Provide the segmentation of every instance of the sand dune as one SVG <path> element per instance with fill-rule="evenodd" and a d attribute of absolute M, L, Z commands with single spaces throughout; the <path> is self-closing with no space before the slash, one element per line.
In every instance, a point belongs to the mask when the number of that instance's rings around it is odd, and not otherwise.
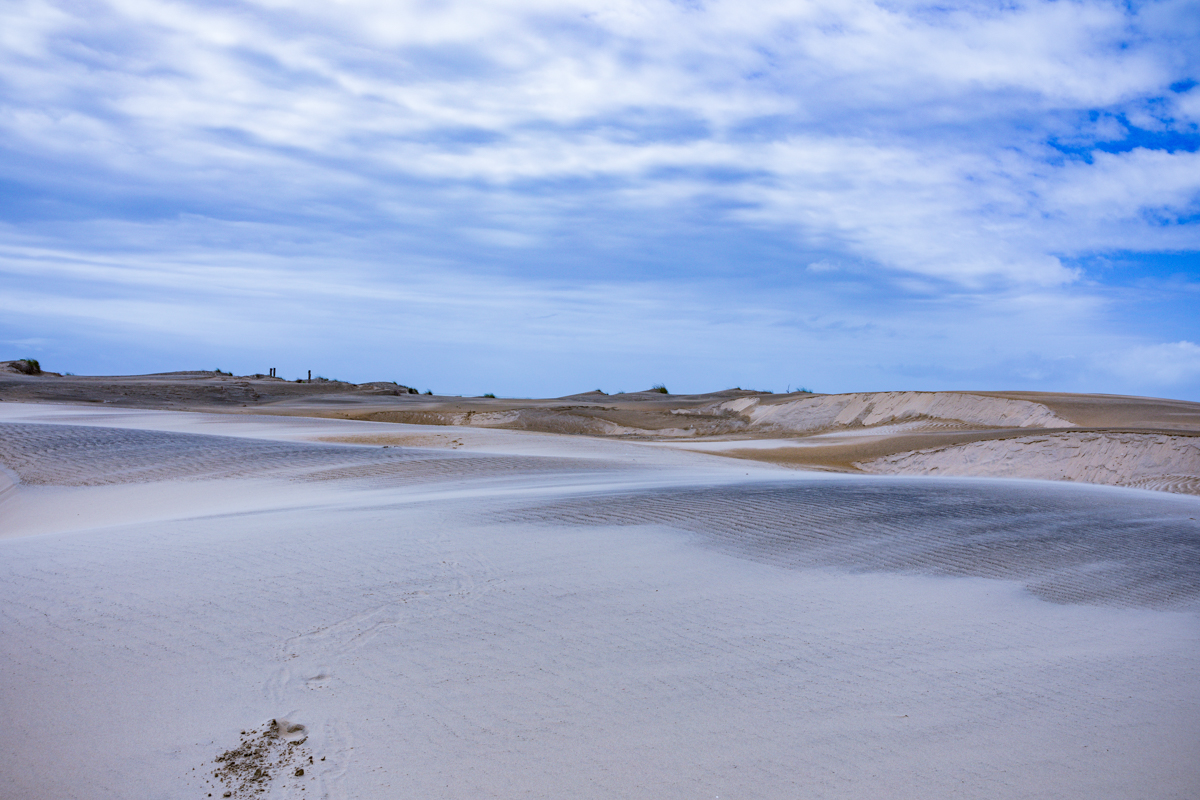
<path fill-rule="evenodd" d="M 693 452 L 658 443 L 487 429 L 293 417 L 172 412 L 0 403 L 0 465 L 14 484 L 0 493 L 0 782 L 4 798 L 281 798 L 740 797 L 1191 798 L 1200 793 L 1200 685 L 1200 498 L 1128 489 L 1031 481 L 823 474 Z"/>
<path fill-rule="evenodd" d="M 1200 438 L 1155 434 L 1080 432 L 986 440 L 887 456 L 857 464 L 863 471 L 886 474 L 938 474 L 1071 480 L 1100 484 L 1129 486 L 1199 494 Z"/>
<path fill-rule="evenodd" d="M 0 400 L 114 408 L 163 409 L 367 421 L 397 424 L 393 439 L 411 441 L 413 426 L 520 431 L 668 444 L 680 448 L 808 470 L 1033 478 L 1100 483 L 1180 493 L 1200 493 L 1200 461 L 1194 443 L 1200 435 L 1200 404 L 1166 399 L 1023 392 L 876 392 L 830 395 L 803 393 L 780 395 L 736 389 L 707 394 L 680 396 L 647 391 L 614 395 L 592 392 L 551 399 L 466 398 L 419 395 L 399 384 L 379 382 L 357 385 L 337 381 L 293 382 L 262 376 L 236 376 L 209 371 L 140 376 L 90 377 L 27 374 L 0 364 Z M 444 436 L 429 434 L 430 446 L 454 448 Z"/>
<path fill-rule="evenodd" d="M 957 392 L 882 392 L 815 396 L 764 403 L 764 397 L 747 397 L 722 403 L 716 406 L 747 417 L 753 427 L 770 431 L 794 433 L 812 433 L 851 428 L 874 427 L 901 423 L 965 427 L 1022 428 L 1061 428 L 1075 426 L 1041 403 Z"/>

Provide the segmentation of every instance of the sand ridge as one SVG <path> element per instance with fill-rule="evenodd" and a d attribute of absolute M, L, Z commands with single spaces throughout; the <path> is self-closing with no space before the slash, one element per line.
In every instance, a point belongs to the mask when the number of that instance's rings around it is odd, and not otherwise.
<path fill-rule="evenodd" d="M 1200 459 L 1193 444 L 1200 431 L 1200 404 L 1185 401 L 1115 396 L 993 391 L 867 392 L 833 395 L 802 393 L 779 395 L 735 389 L 686 397 L 649 391 L 610 395 L 592 391 L 560 398 L 532 399 L 417 395 L 399 384 L 376 382 L 358 385 L 335 381 L 293 382 L 262 376 L 234 376 L 211 371 L 142 376 L 82 377 L 0 370 L 0 400 L 147 409 L 165 409 L 387 423 L 404 432 L 359 434 L 413 445 L 415 435 L 436 448 L 459 449 L 464 430 L 501 430 L 654 443 L 795 468 L 829 471 L 1037 478 L 1102 483 L 1180 493 L 1200 492 Z M 777 442 L 777 446 L 711 446 L 725 442 Z M 438 426 L 453 431 L 443 435 L 425 431 Z M 328 432 L 323 438 L 332 443 L 342 432 Z"/>

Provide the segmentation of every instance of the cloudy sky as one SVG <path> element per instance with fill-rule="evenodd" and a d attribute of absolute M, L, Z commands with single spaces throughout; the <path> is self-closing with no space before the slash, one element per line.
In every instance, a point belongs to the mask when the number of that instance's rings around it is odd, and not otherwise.
<path fill-rule="evenodd" d="M 0 8 L 0 359 L 33 356 L 48 368 L 95 375 L 199 368 L 394 381 L 442 393 L 541 396 L 666 385 L 675 393 L 720 390 L 1038 389 L 1200 398 L 1200 14 L 1196 2 L 965 2 L 565 0 L 326 0 L 7 0 Z"/>

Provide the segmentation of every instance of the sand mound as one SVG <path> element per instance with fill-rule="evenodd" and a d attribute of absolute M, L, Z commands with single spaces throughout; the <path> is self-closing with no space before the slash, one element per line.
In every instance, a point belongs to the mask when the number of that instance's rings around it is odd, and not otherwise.
<path fill-rule="evenodd" d="M 745 397 L 719 404 L 717 408 L 748 417 L 752 427 L 779 432 L 812 433 L 839 429 L 872 427 L 904 423 L 924 423 L 932 427 L 945 426 L 999 428 L 1025 428 L 1029 427 L 1064 428 L 1076 426 L 1041 403 L 956 392 L 883 392 L 814 396 L 774 403 L 769 396 Z"/>
<path fill-rule="evenodd" d="M 1200 480 L 1200 437 L 1129 433 L 1089 432 L 1065 432 L 973 442 L 887 456 L 855 464 L 864 471 L 885 474 L 901 474 L 1012 477 L 1075 481 L 1194 493 Z"/>

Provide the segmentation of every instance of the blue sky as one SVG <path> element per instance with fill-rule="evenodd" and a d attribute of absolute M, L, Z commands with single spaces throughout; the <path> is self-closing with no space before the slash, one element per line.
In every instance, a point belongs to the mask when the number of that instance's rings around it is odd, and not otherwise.
<path fill-rule="evenodd" d="M 1200 400 L 1200 18 L 1195 2 L 1112 3 L 722 2 L 275 2 L 159 0 L 9 1 L 0 8 L 0 358 L 34 356 L 50 369 L 105 374 L 205 368 L 399 382 L 442 393 L 535 396 L 642 389 L 660 381 L 676 392 L 804 387 L 827 392 L 905 389 L 1015 389 L 1143 394 Z"/>

